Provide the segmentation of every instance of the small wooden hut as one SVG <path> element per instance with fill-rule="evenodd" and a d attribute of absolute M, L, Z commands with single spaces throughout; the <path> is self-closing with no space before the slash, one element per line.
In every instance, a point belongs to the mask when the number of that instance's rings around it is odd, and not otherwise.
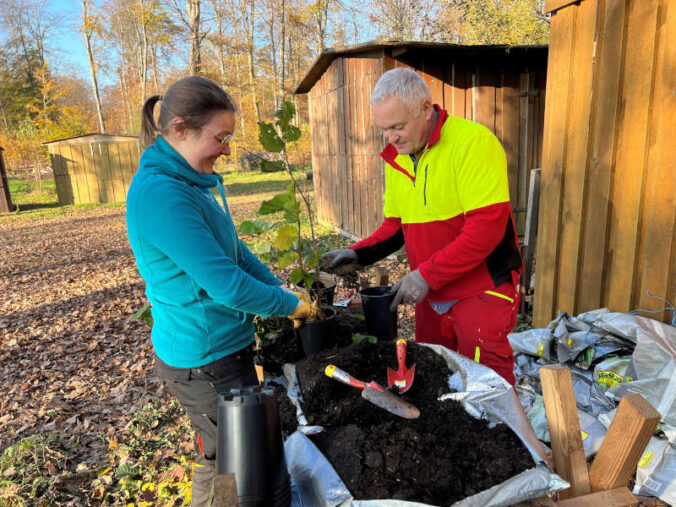
<path fill-rule="evenodd" d="M 5 150 L 0 146 L 0 213 L 14 211 L 14 207 L 12 203 L 11 198 L 7 176 L 2 152 Z"/>
<path fill-rule="evenodd" d="M 507 154 L 511 198 L 519 232 L 523 234 L 530 170 L 540 166 L 543 128 L 547 55 L 547 46 L 465 46 L 435 43 L 395 42 L 374 42 L 323 52 L 296 89 L 297 94 L 309 93 L 309 112 L 312 136 L 312 160 L 318 218 L 337 227 L 350 236 L 361 239 L 374 231 L 383 219 L 384 164 L 379 155 L 385 145 L 373 119 L 370 97 L 376 82 L 385 71 L 397 67 L 413 68 L 425 79 L 431 89 L 433 100 L 454 115 L 476 121 L 490 128 L 500 139 Z"/>
<path fill-rule="evenodd" d="M 660 312 L 665 302 L 648 294 L 676 302 L 676 1 L 668 0 L 546 0 L 544 9 L 551 14 L 551 31 L 541 188 L 534 312 L 534 326 L 544 327 L 559 310 L 573 314 L 601 307 L 620 312 L 641 309 L 657 311 L 652 317 L 669 320 L 673 315 Z"/>
<path fill-rule="evenodd" d="M 140 156 L 139 136 L 123 135 L 113 135 L 93 133 L 45 142 L 49 151 L 59 203 L 63 205 L 124 201 L 132 178 L 137 169 Z"/>

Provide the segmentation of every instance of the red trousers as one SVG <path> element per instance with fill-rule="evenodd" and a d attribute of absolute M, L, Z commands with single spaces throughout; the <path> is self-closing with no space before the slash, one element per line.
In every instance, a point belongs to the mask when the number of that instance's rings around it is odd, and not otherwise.
<path fill-rule="evenodd" d="M 440 344 L 494 370 L 513 386 L 515 381 L 513 370 L 514 364 L 513 353 L 507 337 L 516 324 L 517 320 L 520 295 L 516 283 L 506 282 L 491 291 L 458 301 L 444 314 L 440 315 L 425 301 L 416 306 L 416 341 L 421 343 Z"/>

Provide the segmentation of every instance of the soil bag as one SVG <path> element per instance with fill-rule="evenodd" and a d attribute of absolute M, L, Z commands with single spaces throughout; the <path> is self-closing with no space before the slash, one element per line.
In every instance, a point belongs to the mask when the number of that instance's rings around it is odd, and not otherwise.
<path fill-rule="evenodd" d="M 454 503 L 453 506 L 469 506 L 476 505 L 489 506 L 506 505 L 538 497 L 570 487 L 568 483 L 550 471 L 545 450 L 532 429 L 511 386 L 492 370 L 438 345 L 420 345 L 429 348 L 441 356 L 451 372 L 448 383 L 451 388 L 458 390 L 444 395 L 439 400 L 452 399 L 458 402 L 472 417 L 485 419 L 493 425 L 506 424 L 518 437 L 533 459 L 533 467 L 497 485 Z M 355 500 L 330 463 L 305 434 L 321 428 L 300 428 L 285 441 L 285 452 L 296 495 L 293 505 L 357 507 L 407 507 L 428 505 L 420 503 L 389 499 L 367 500 Z M 298 402 L 299 388 L 294 365 L 285 365 L 284 371 L 288 381 L 288 394 L 298 408 L 298 413 L 303 412 Z"/>
<path fill-rule="evenodd" d="M 673 474 L 676 469 L 676 448 L 663 438 L 652 437 L 644 452 L 637 468 L 636 481 L 633 491 L 634 494 L 655 496 L 672 505 L 676 505 L 676 481 Z"/>

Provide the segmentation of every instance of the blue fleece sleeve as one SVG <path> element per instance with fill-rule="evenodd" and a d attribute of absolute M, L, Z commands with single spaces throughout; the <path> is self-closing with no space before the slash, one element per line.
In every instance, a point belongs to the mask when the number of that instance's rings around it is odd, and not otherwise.
<path fill-rule="evenodd" d="M 142 236 L 170 259 L 215 301 L 235 310 L 265 316 L 275 315 L 286 316 L 293 312 L 299 301 L 297 297 L 281 289 L 258 280 L 235 263 L 231 256 L 227 254 L 217 240 L 189 190 L 176 185 L 148 185 L 136 201 L 134 213 Z"/>
<path fill-rule="evenodd" d="M 250 275 L 267 285 L 278 286 L 282 284 L 281 280 L 278 279 L 265 264 L 260 261 L 248 248 L 240 239 L 240 251 L 242 254 L 242 259 L 240 259 L 240 266 Z"/>

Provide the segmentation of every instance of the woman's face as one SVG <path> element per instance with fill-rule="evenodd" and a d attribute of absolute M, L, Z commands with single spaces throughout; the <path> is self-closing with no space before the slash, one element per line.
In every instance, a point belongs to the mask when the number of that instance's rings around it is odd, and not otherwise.
<path fill-rule="evenodd" d="M 235 124 L 235 116 L 233 111 L 222 110 L 215 113 L 209 121 L 200 130 L 181 128 L 181 118 L 173 118 L 170 143 L 198 173 L 213 174 L 216 160 L 222 155 L 227 155 L 231 154 L 229 141 L 220 142 L 225 138 L 234 134 Z"/>

